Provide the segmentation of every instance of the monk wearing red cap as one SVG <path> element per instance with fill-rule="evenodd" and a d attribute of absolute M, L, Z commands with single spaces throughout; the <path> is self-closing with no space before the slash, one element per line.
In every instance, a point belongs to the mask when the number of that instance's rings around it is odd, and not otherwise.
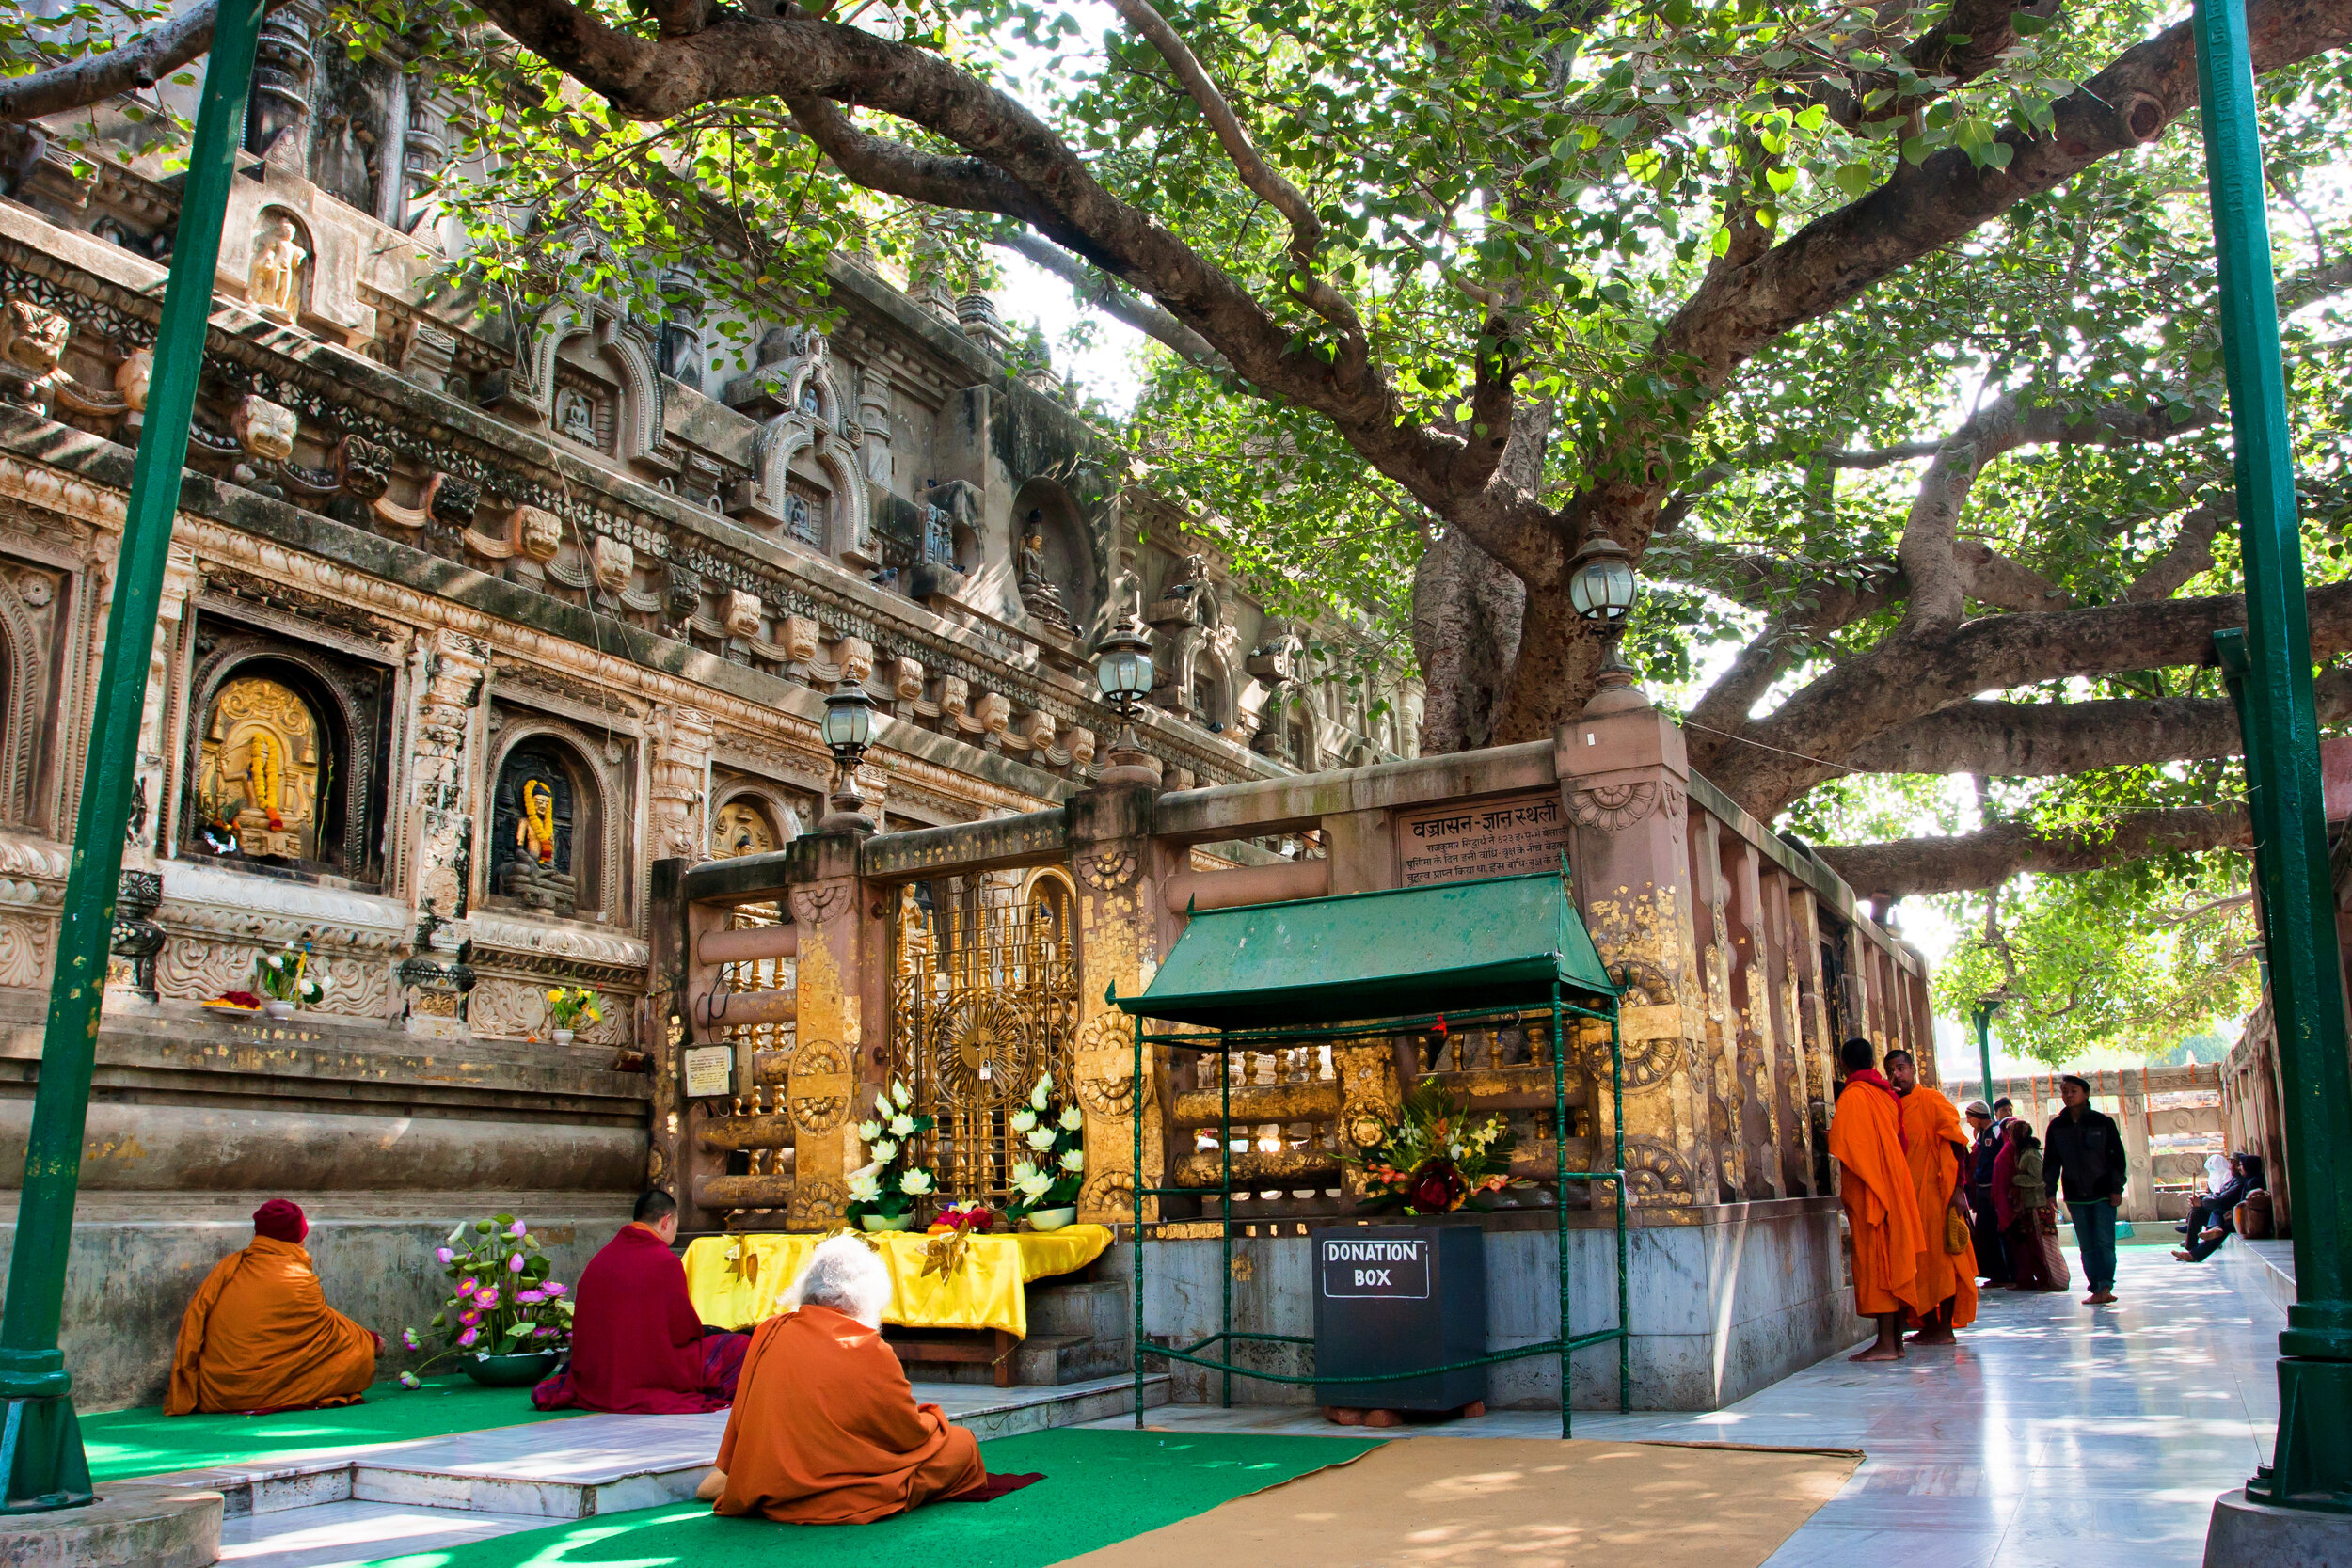
<path fill-rule="evenodd" d="M 179 1333 L 166 1414 L 175 1416 L 201 1412 L 265 1413 L 358 1402 L 373 1380 L 381 1338 L 328 1307 L 304 1243 L 308 1222 L 298 1205 L 274 1198 L 254 1212 L 255 1241 L 215 1265 L 186 1309 Z"/>

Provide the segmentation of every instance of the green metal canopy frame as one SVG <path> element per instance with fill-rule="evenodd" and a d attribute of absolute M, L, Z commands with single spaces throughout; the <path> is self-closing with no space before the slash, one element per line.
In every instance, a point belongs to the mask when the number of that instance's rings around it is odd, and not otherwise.
<path fill-rule="evenodd" d="M 1569 1354 L 1589 1345 L 1617 1343 L 1620 1411 L 1629 1409 L 1629 1306 L 1619 985 L 1610 977 L 1574 905 L 1565 861 L 1559 871 L 1189 913 L 1187 927 L 1141 995 L 1105 999 L 1135 1018 L 1134 1083 L 1142 1085 L 1145 1044 L 1229 1057 L 1220 1071 L 1219 1181 L 1216 1187 L 1144 1187 L 1140 1099 L 1134 1121 L 1134 1319 L 1131 1353 L 1136 1425 L 1143 1426 L 1144 1285 L 1143 1214 L 1148 1197 L 1218 1198 L 1222 1248 L 1220 1331 L 1182 1348 L 1154 1349 L 1153 1354 L 1218 1371 L 1228 1407 L 1234 1375 L 1295 1385 L 1386 1383 L 1548 1354 L 1558 1357 L 1564 1439 L 1572 1432 Z M 1232 1052 L 1426 1029 L 1528 1022 L 1548 1015 L 1550 1022 L 1560 1330 L 1553 1339 L 1464 1361 L 1363 1376 L 1302 1378 L 1233 1365 L 1231 1349 L 1241 1342 L 1312 1344 L 1307 1337 L 1235 1331 L 1232 1324 Z M 1615 1194 L 1617 1320 L 1615 1327 L 1571 1334 L 1566 1186 L 1572 1180 L 1610 1182 Z M 1610 1027 L 1613 1161 L 1610 1169 L 1571 1171 L 1566 1166 L 1565 1019 L 1605 1022 Z M 1146 1019 L 1206 1028 L 1207 1033 L 1147 1033 Z"/>

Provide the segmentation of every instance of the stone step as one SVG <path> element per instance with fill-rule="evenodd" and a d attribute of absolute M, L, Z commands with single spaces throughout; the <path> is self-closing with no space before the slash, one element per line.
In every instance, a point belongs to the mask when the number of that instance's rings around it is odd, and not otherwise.
<path fill-rule="evenodd" d="M 356 1503 L 502 1516 L 530 1521 L 574 1518 L 655 1506 L 688 1497 L 714 1462 L 727 1413 L 691 1416 L 581 1416 L 558 1422 L 501 1428 L 337 1455 L 325 1453 L 261 1465 L 193 1471 L 157 1481 L 222 1493 L 226 1518 L 250 1522 L 240 1528 L 246 1544 L 308 1531 L 314 1508 Z M 1122 1375 L 1057 1386 L 996 1390 L 926 1382 L 914 1386 L 917 1400 L 940 1404 L 949 1418 L 984 1439 L 1129 1415 L 1135 1409 L 1133 1382 Z M 1147 1409 L 1168 1402 L 1168 1378 L 1147 1378 L 1143 1395 Z"/>

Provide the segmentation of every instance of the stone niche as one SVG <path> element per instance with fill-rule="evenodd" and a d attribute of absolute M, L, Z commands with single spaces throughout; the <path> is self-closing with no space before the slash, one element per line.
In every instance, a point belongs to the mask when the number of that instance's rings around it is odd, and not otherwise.
<path fill-rule="evenodd" d="M 529 909 L 569 918 L 580 911 L 580 873 L 585 869 L 579 831 L 582 815 L 596 815 L 576 762 L 562 743 L 547 736 L 519 742 L 508 752 L 500 771 L 493 800 L 491 888 L 496 895 Z"/>
<path fill-rule="evenodd" d="M 369 888 L 381 881 L 383 797 L 391 680 L 389 670 L 207 617 L 199 618 L 181 839 L 184 852 L 207 860 L 335 877 Z"/>

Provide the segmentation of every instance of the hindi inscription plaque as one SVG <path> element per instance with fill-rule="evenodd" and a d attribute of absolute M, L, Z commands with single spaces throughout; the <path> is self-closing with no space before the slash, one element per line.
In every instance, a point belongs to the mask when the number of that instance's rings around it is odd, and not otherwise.
<path fill-rule="evenodd" d="M 1399 812 L 1394 818 L 1402 886 L 1408 887 L 1453 880 L 1558 870 L 1565 846 L 1565 823 L 1557 791 L 1546 791 Z"/>

